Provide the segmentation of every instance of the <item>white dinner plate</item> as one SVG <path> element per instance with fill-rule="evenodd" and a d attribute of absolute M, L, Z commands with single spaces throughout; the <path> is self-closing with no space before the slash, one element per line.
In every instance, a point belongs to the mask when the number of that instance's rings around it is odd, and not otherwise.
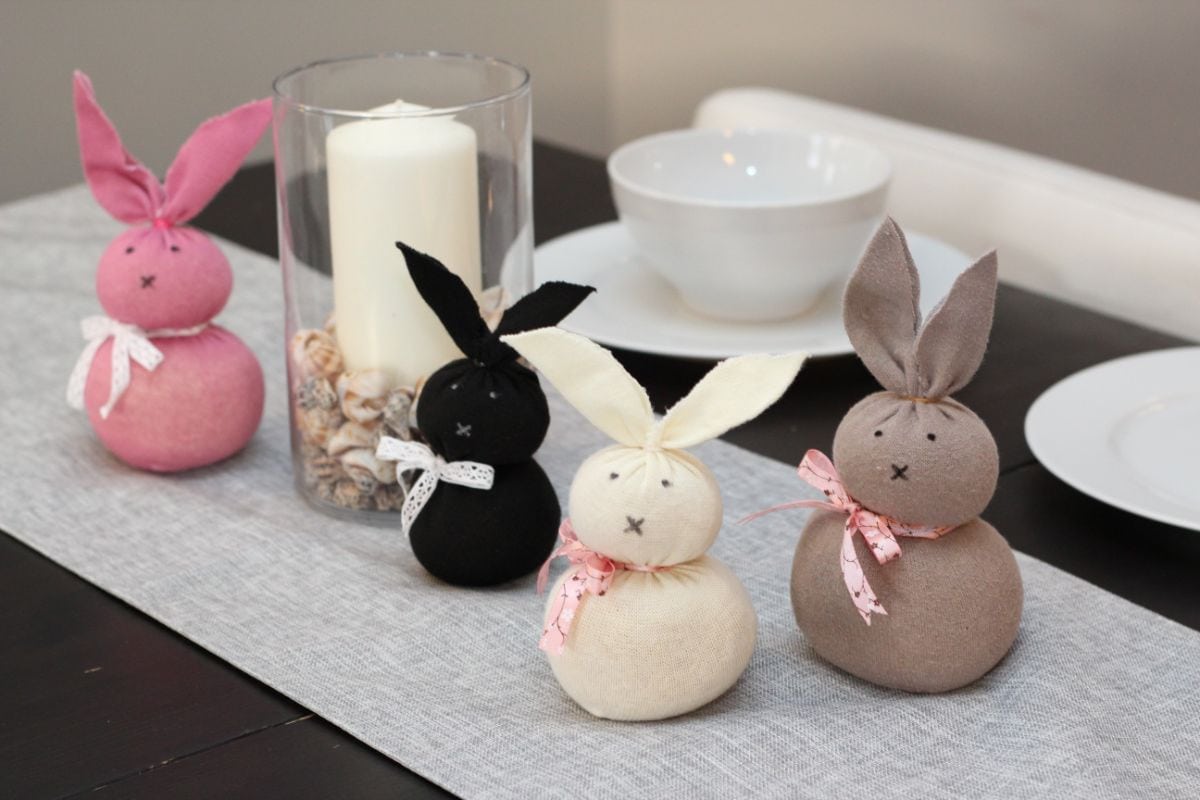
<path fill-rule="evenodd" d="M 1182 347 L 1134 355 L 1099 364 L 1068 377 L 1044 392 L 1031 407 L 1025 421 L 1025 435 L 1033 453 L 1050 472 L 1081 492 L 1119 508 L 1155 520 L 1200 531 L 1200 347 Z"/>
<path fill-rule="evenodd" d="M 631 240 L 618 221 L 573 232 L 541 245 L 535 252 L 535 283 L 563 280 L 595 286 L 598 291 L 564 321 L 562 327 L 612 347 L 678 357 L 715 360 L 748 353 L 802 350 L 813 356 L 830 356 L 853 352 L 841 322 L 841 286 L 835 287 L 810 311 L 795 319 L 764 323 L 731 322 L 703 316 L 686 307 L 675 290 L 653 270 L 640 263 Z M 908 234 L 908 241 L 922 281 L 921 309 L 926 315 L 949 289 L 955 277 L 969 265 L 968 257 L 948 244 L 919 234 Z"/>

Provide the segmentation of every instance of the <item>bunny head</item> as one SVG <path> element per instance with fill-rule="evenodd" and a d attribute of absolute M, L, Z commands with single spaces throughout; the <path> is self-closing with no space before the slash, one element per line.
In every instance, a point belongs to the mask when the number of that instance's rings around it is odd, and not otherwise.
<path fill-rule="evenodd" d="M 98 104 L 89 78 L 81 72 L 74 73 L 74 101 L 83 171 L 96 199 L 114 218 L 133 226 L 118 236 L 102 254 L 96 277 L 98 299 L 109 317 L 147 329 L 187 328 L 209 321 L 224 307 L 232 289 L 233 276 L 227 258 L 206 235 L 183 224 L 195 217 L 237 170 L 272 119 L 269 99 L 248 103 L 200 125 L 181 148 L 161 184 L 150 170 L 125 151 L 116 129 Z"/>
<path fill-rule="evenodd" d="M 995 441 L 983 421 L 950 395 L 967 384 L 981 364 L 992 324 L 997 278 L 997 259 L 994 251 L 983 256 L 957 278 L 946 297 L 921 324 L 918 275 L 901 229 L 889 218 L 875 235 L 847 286 L 844 302 L 844 321 L 850 340 L 862 360 L 886 391 L 870 395 L 851 409 L 837 428 L 833 445 L 834 462 L 850 494 L 869 509 L 907 523 L 925 525 L 959 525 L 979 515 L 993 496 L 998 475 L 998 456 Z"/>
<path fill-rule="evenodd" d="M 511 464 L 529 460 L 541 445 L 549 425 L 549 412 L 545 396 L 534 372 L 518 362 L 518 352 L 501 341 L 500 335 L 556 325 L 583 301 L 595 289 L 563 282 L 547 282 L 506 309 L 495 332 L 482 320 L 477 303 L 463 280 L 434 258 L 397 242 L 416 288 L 466 357 L 446 364 L 426 378 L 417 407 L 417 426 L 435 452 L 449 460 L 473 460 L 492 465 Z"/>
<path fill-rule="evenodd" d="M 646 392 L 608 351 L 585 338 L 558 329 L 546 328 L 503 338 L 536 367 L 591 422 L 618 443 L 589 456 L 579 468 L 570 489 L 569 512 L 577 537 L 587 548 L 622 562 L 643 565 L 668 566 L 697 558 L 709 548 L 721 528 L 723 510 L 720 489 L 709 467 L 683 449 L 705 442 L 754 417 L 776 401 L 789 386 L 803 363 L 803 354 L 742 356 L 719 363 L 660 420 L 656 419 Z"/>

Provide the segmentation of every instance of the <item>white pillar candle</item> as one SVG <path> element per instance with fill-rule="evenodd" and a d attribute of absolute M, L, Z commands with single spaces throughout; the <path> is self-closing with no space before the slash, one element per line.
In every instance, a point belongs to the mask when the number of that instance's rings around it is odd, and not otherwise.
<path fill-rule="evenodd" d="M 476 135 L 469 126 L 445 117 L 363 119 L 336 127 L 326 138 L 326 152 L 335 312 L 339 346 L 348 370 L 383 369 L 392 380 L 408 386 L 461 354 L 414 287 L 396 240 L 434 256 L 458 274 L 476 294 L 481 290 L 481 274 Z M 390 107 L 405 109 L 414 107 L 399 103 Z"/>

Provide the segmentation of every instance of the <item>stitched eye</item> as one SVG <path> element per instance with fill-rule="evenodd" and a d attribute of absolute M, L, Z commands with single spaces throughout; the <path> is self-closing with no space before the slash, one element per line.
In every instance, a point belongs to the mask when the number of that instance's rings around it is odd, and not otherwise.
<path fill-rule="evenodd" d="M 610 476 L 610 480 L 616 480 L 619 476 L 619 474 L 615 472 L 611 472 L 609 478 Z"/>
<path fill-rule="evenodd" d="M 881 437 L 884 433 L 880 430 L 876 430 L 873 435 L 877 438 Z"/>
<path fill-rule="evenodd" d="M 662 479 L 661 484 L 664 488 L 668 488 L 672 485 L 670 481 L 666 479 Z"/>
<path fill-rule="evenodd" d="M 127 246 L 124 252 L 127 254 L 131 254 L 134 252 L 135 248 L 132 246 Z"/>
<path fill-rule="evenodd" d="M 169 248 L 171 252 L 179 252 L 181 248 L 177 245 L 172 244 Z"/>
<path fill-rule="evenodd" d="M 933 433 L 931 432 L 927 434 L 927 439 L 930 441 L 936 441 L 937 436 Z"/>

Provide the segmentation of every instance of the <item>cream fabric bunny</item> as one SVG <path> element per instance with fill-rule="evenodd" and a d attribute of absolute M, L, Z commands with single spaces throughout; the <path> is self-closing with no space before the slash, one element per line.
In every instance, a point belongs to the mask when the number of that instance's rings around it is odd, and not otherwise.
<path fill-rule="evenodd" d="M 660 719 L 690 712 L 721 695 L 734 684 L 749 662 L 756 635 L 757 620 L 745 588 L 725 565 L 705 554 L 721 528 L 723 512 L 720 490 L 710 469 L 684 449 L 705 442 L 758 415 L 784 393 L 803 364 L 804 354 L 744 356 L 719 363 L 661 419 L 656 419 L 646 392 L 608 351 L 582 337 L 558 329 L 547 328 L 503 338 L 522 354 L 593 424 L 617 442 L 585 459 L 572 482 L 561 553 L 575 565 L 558 580 L 550 595 L 542 646 L 563 689 L 586 710 L 599 717 L 626 720 Z"/>

